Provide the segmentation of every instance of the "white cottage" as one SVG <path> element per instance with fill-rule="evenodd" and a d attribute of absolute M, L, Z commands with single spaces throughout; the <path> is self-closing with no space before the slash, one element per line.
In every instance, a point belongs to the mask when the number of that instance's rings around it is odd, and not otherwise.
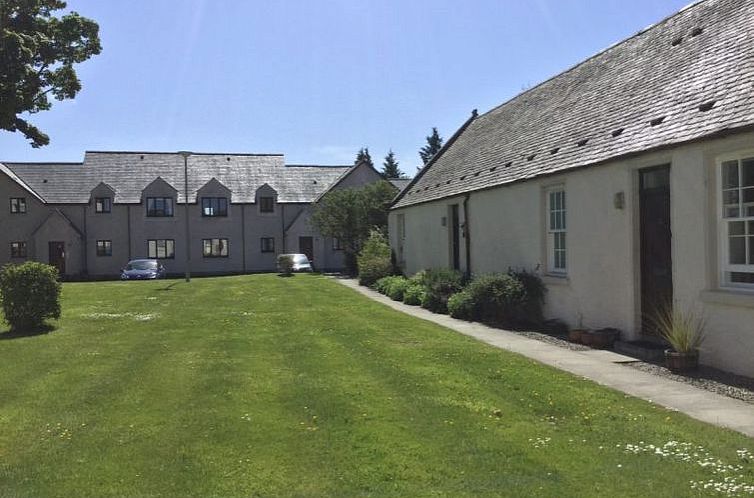
<path fill-rule="evenodd" d="M 510 267 L 539 269 L 547 286 L 546 316 L 589 327 L 618 327 L 628 339 L 638 339 L 649 330 L 644 319 L 660 302 L 669 301 L 681 309 L 703 308 L 709 326 L 701 362 L 754 377 L 754 3 L 750 0 L 706 0 L 697 3 L 479 116 L 476 111 L 395 201 L 390 216 L 390 239 L 402 267 L 410 274 L 428 267 L 453 267 L 469 273 L 504 271 Z"/>

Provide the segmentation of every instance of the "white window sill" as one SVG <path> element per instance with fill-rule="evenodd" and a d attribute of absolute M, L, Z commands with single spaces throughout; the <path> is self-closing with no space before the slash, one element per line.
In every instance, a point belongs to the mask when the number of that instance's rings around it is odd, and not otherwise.
<path fill-rule="evenodd" d="M 700 300 L 705 303 L 725 305 L 728 306 L 754 308 L 754 290 L 751 291 L 747 290 L 731 288 L 724 288 L 715 290 L 705 290 L 700 293 Z"/>
<path fill-rule="evenodd" d="M 544 284 L 549 285 L 569 285 L 570 281 L 567 274 L 563 273 L 547 273 L 542 276 L 542 280 Z"/>

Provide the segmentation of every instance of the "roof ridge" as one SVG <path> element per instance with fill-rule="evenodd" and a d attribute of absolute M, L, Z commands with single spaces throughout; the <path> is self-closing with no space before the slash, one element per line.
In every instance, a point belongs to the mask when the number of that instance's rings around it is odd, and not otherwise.
<path fill-rule="evenodd" d="M 135 154 L 174 155 L 180 155 L 178 151 L 114 151 L 92 150 L 86 150 L 84 154 L 132 154 L 137 155 Z M 272 156 L 276 157 L 285 155 L 282 153 L 248 153 L 226 152 L 191 152 L 190 155 L 203 155 L 207 156 L 211 155 L 224 156 L 257 156 L 261 157 Z"/>

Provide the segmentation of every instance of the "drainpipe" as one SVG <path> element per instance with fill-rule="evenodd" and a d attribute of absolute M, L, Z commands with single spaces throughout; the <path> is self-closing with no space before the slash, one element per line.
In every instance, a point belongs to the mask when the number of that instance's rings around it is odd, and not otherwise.
<path fill-rule="evenodd" d="M 188 185 L 188 180 L 187 159 L 193 153 L 186 151 L 179 151 L 178 154 L 182 156 L 184 160 L 184 197 L 185 233 L 185 249 L 186 253 L 185 266 L 185 281 L 190 283 L 191 273 L 190 269 L 191 265 L 190 227 L 189 212 Z"/>
<path fill-rule="evenodd" d="M 127 211 L 127 230 L 128 252 L 128 260 L 132 260 L 132 253 L 131 220 L 131 205 L 127 203 L 126 207 Z"/>
<path fill-rule="evenodd" d="M 466 256 L 466 268 L 465 274 L 468 279 L 471 275 L 471 238 L 469 226 L 469 212 L 468 203 L 471 195 L 467 193 L 464 198 L 463 204 L 464 214 L 464 233 Z"/>
<path fill-rule="evenodd" d="M 240 204 L 241 210 L 241 214 L 242 246 L 242 272 L 246 274 L 246 245 L 245 222 L 245 204 Z"/>
<path fill-rule="evenodd" d="M 284 204 L 280 204 L 281 210 L 281 216 L 282 238 L 282 254 L 286 253 L 286 239 L 287 237 L 285 225 L 285 206 Z"/>
<path fill-rule="evenodd" d="M 88 244 L 87 221 L 87 207 L 86 205 L 82 207 L 83 215 L 83 255 L 84 259 L 83 270 L 84 276 L 88 276 Z"/>

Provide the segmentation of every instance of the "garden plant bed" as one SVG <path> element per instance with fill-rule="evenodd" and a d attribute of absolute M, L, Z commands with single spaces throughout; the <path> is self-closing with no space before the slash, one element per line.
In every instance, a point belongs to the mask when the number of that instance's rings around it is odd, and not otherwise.
<path fill-rule="evenodd" d="M 751 439 L 634 398 L 383 306 L 325 277 L 259 275 L 178 281 L 75 283 L 63 285 L 63 316 L 49 333 L 30 337 L 7 337 L 0 326 L 0 496 L 535 496 L 699 496 L 698 486 L 729 477 L 746 486 L 754 483 Z M 723 475 L 698 462 L 708 457 L 737 469 Z M 684 461 L 689 448 L 702 457 Z"/>

